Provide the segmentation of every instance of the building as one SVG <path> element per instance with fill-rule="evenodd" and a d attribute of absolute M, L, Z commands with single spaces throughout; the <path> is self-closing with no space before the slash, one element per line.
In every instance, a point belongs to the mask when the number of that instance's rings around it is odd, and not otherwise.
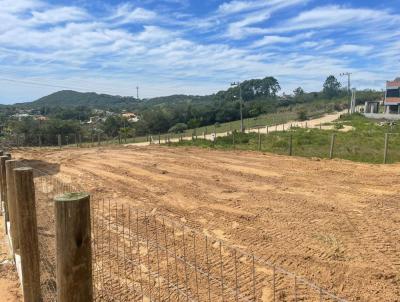
<path fill-rule="evenodd" d="M 385 113 L 392 114 L 400 114 L 400 78 L 397 78 L 393 81 L 388 81 L 386 84 L 386 91 L 384 101 Z"/>
<path fill-rule="evenodd" d="M 127 119 L 130 122 L 138 122 L 139 120 L 139 118 L 137 114 L 132 112 L 123 112 L 122 115 L 122 117 Z"/>
<path fill-rule="evenodd" d="M 379 119 L 394 120 L 400 120 L 400 78 L 397 78 L 393 81 L 386 81 L 386 87 L 385 94 L 383 100 L 379 101 L 379 100 L 365 102 L 364 111 L 364 115 L 369 118 Z M 383 111 L 379 110 L 381 105 L 383 105 Z"/>

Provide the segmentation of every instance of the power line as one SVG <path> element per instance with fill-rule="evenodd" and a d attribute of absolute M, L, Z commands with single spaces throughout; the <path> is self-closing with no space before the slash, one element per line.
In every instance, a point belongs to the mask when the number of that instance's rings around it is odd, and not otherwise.
<path fill-rule="evenodd" d="M 39 86 L 56 88 L 72 90 L 76 90 L 91 91 L 95 90 L 100 93 L 115 95 L 116 94 L 115 92 L 105 91 L 80 87 L 76 87 L 68 86 L 53 84 L 49 84 L 41 82 L 30 81 L 24 80 L 19 80 L 7 78 L 0 77 L 0 81 L 14 82 L 15 83 L 31 85 Z"/>

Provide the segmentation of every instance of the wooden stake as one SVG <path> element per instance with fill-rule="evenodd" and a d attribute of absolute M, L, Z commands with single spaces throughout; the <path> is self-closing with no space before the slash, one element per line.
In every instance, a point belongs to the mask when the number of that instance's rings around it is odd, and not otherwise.
<path fill-rule="evenodd" d="M 18 215 L 17 211 L 16 198 L 15 183 L 13 170 L 16 168 L 18 160 L 6 160 L 6 173 L 7 195 L 8 209 L 9 213 L 10 229 L 10 233 L 12 242 L 13 252 L 14 253 L 19 249 L 19 245 L 18 222 Z"/>
<path fill-rule="evenodd" d="M 331 140 L 330 151 L 330 159 L 332 159 L 334 155 L 334 147 L 336 134 L 332 134 Z"/>
<path fill-rule="evenodd" d="M 90 208 L 90 196 L 85 193 L 67 193 L 55 198 L 56 239 L 56 246 L 57 254 L 56 258 L 57 264 L 57 301 L 60 302 L 89 302 L 93 301 L 92 276 L 91 239 Z"/>
<path fill-rule="evenodd" d="M 292 156 L 292 134 L 290 134 L 289 139 L 289 156 Z"/>
<path fill-rule="evenodd" d="M 6 169 L 5 164 L 6 160 L 10 160 L 11 156 L 8 154 L 3 154 L 5 155 L 0 156 L 0 182 L 1 196 L 1 200 L 3 207 L 4 211 L 5 231 L 6 235 L 8 233 L 6 225 L 6 222 L 9 221 L 9 215 L 7 199 L 7 195 L 6 174 Z"/>
<path fill-rule="evenodd" d="M 37 228 L 37 220 L 35 202 L 35 195 L 33 177 L 33 168 L 23 167 L 14 169 L 14 175 L 16 195 L 16 200 L 18 219 L 19 246 L 20 248 L 21 264 L 22 272 L 24 301 L 31 302 L 41 301 L 40 280 L 40 268 L 39 264 L 40 258 L 39 254 Z"/>
<path fill-rule="evenodd" d="M 388 147 L 389 137 L 388 133 L 385 133 L 385 137 L 384 150 L 384 156 L 383 163 L 386 164 L 387 162 Z"/>

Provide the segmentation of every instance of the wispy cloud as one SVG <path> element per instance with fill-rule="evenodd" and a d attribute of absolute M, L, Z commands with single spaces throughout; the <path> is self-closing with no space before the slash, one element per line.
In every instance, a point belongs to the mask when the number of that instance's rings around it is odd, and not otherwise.
<path fill-rule="evenodd" d="M 379 83 L 396 76 L 400 67 L 398 57 L 400 53 L 400 11 L 336 5 L 318 6 L 312 1 L 290 0 L 250 1 L 238 0 L 215 4 L 200 12 L 191 9 L 198 4 L 188 0 L 138 1 L 101 7 L 81 7 L 43 0 L 0 0 L 0 77 L 19 79 L 28 79 L 65 86 L 85 86 L 89 90 L 106 91 L 117 94 L 134 94 L 134 87 L 139 84 L 144 97 L 176 93 L 211 93 L 225 88 L 232 79 L 243 79 L 261 77 L 268 75 L 276 76 L 287 93 L 299 85 L 308 90 L 319 90 L 327 74 L 337 74 L 347 70 L 354 73 L 354 81 L 358 87 L 379 87 Z M 30 100 L 49 92 L 49 88 L 43 88 L 24 86 L 20 89 L 17 82 L 11 85 L 0 81 L 3 100 Z"/>

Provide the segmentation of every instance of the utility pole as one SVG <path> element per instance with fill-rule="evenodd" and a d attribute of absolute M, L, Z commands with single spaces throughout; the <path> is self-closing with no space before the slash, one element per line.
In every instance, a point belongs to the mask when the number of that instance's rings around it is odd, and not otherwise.
<path fill-rule="evenodd" d="M 137 99 L 139 99 L 139 86 L 136 86 L 137 94 Z"/>
<path fill-rule="evenodd" d="M 351 90 L 351 74 L 353 73 L 346 72 L 345 73 L 341 73 L 340 76 L 347 76 L 348 78 L 348 86 L 349 102 L 348 113 L 350 113 L 351 101 L 352 97 Z"/>
<path fill-rule="evenodd" d="M 240 126 L 240 130 L 243 134 L 244 130 L 243 119 L 243 105 L 242 94 L 241 83 L 239 80 L 238 82 L 234 82 L 230 85 L 233 86 L 238 86 L 239 88 L 239 93 L 240 111 L 240 118 L 241 122 Z"/>

